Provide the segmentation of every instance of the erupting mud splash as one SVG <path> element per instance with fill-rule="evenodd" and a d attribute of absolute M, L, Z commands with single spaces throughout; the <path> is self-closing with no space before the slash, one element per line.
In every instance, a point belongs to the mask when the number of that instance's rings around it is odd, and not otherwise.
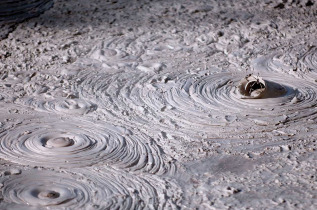
<path fill-rule="evenodd" d="M 210 126 L 218 126 L 230 124 L 247 126 L 250 120 L 261 121 L 267 125 L 294 120 L 302 119 L 316 112 L 314 108 L 317 104 L 316 95 L 316 84 L 305 80 L 286 75 L 282 77 L 275 73 L 262 73 L 262 78 L 255 76 L 245 76 L 241 74 L 227 72 L 190 74 L 171 73 L 167 74 L 151 74 L 123 72 L 113 74 L 101 73 L 92 74 L 90 72 L 82 77 L 77 88 L 82 97 L 92 101 L 102 107 L 102 111 L 110 116 L 115 116 L 123 123 L 128 121 L 132 124 L 145 126 L 150 125 L 149 129 L 173 128 L 188 134 L 204 131 L 208 133 Z M 259 88 L 255 87 L 258 81 Z M 154 121 L 157 127 L 152 126 Z M 215 128 L 210 131 L 215 133 Z"/>
<path fill-rule="evenodd" d="M 259 98 L 263 98 L 264 97 L 266 92 L 267 92 L 267 89 L 265 81 L 261 78 L 253 75 L 248 75 L 240 81 L 239 88 L 240 93 L 248 98 L 253 99 Z M 283 93 L 283 88 L 280 88 L 281 91 L 277 91 Z M 269 97 L 270 97 L 269 93 L 268 96 Z"/>

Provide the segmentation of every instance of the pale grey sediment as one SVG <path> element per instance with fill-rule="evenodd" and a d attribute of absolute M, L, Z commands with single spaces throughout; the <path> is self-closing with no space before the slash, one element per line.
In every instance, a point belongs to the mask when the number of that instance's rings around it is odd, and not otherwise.
<path fill-rule="evenodd" d="M 316 42 L 316 2 L 311 0 L 268 0 L 202 1 L 179 0 L 160 1 L 144 0 L 140 1 L 120 0 L 109 1 L 97 0 L 54 0 L 54 7 L 36 18 L 30 19 L 23 15 L 16 15 L 27 21 L 6 24 L 2 31 L 16 29 L 0 42 L 0 209 L 209 209 L 316 209 L 316 128 L 317 123 Z"/>
<path fill-rule="evenodd" d="M 35 120 L 26 120 L 22 123 L 2 131 L 1 136 L 1 149 L 0 156 L 6 160 L 20 164 L 38 166 L 57 168 L 75 168 L 94 165 L 112 165 L 119 168 L 131 171 L 147 172 L 154 174 L 163 174 L 175 171 L 175 166 L 172 160 L 168 160 L 159 147 L 152 139 L 144 134 L 135 131 L 135 133 L 130 130 L 123 127 L 115 126 L 104 122 L 99 125 L 88 120 L 73 119 L 61 121 L 57 119 L 53 119 L 41 121 Z"/>
<path fill-rule="evenodd" d="M 302 55 L 300 60 L 298 60 L 298 67 L 297 65 L 298 70 L 306 73 L 307 75 L 307 77 L 305 78 L 312 80 L 310 79 L 317 81 L 317 48 L 316 46 L 312 46 Z"/>
<path fill-rule="evenodd" d="M 53 112 L 61 114 L 65 114 L 80 115 L 87 114 L 96 110 L 97 106 L 96 105 L 86 101 L 76 98 L 72 99 L 68 98 L 50 99 L 27 98 L 27 99 L 23 101 L 23 104 L 31 107 L 38 111 Z"/>
<path fill-rule="evenodd" d="M 70 171 L 65 170 L 61 171 L 34 169 L 19 169 L 8 171 L 2 171 L 0 180 L 1 184 L 2 192 L 1 198 L 3 199 L 0 205 L 1 208 L 10 209 L 28 208 L 47 209 L 76 209 L 80 208 L 89 209 L 157 209 L 166 206 L 175 207 L 174 202 L 163 199 L 166 192 L 165 180 L 134 176 L 124 172 L 119 172 L 108 167 L 101 169 L 94 168 L 82 169 L 74 169 Z"/>
<path fill-rule="evenodd" d="M 283 122 L 303 119 L 316 113 L 316 84 L 293 76 L 262 72 L 261 76 L 266 82 L 266 90 L 259 99 L 246 98 L 239 91 L 239 80 L 245 77 L 245 74 L 225 71 L 217 73 L 207 72 L 199 74 L 181 74 L 177 73 L 157 74 L 150 74 L 139 72 L 122 72 L 110 74 L 103 73 L 89 74 L 83 74 L 76 89 L 82 97 L 92 101 L 98 105 L 104 113 L 132 125 L 152 125 L 148 129 L 172 128 L 181 130 L 184 134 L 191 134 L 200 131 L 208 132 L 210 126 L 215 128 L 210 133 L 220 133 L 224 131 L 226 126 L 251 126 L 250 121 L 261 122 L 267 125 L 274 125 Z M 217 126 L 224 126 L 221 130 L 217 131 Z"/>

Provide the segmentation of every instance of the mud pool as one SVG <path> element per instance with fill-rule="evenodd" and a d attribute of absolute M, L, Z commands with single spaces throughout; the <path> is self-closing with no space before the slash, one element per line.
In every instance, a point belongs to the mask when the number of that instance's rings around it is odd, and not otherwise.
<path fill-rule="evenodd" d="M 237 1 L 143 0 L 92 0 L 88 1 L 80 0 L 29 0 L 21 1 L 8 0 L 0 2 L 0 209 L 263 209 L 317 209 L 316 153 L 317 145 L 317 2 L 310 0 L 241 0 Z"/>

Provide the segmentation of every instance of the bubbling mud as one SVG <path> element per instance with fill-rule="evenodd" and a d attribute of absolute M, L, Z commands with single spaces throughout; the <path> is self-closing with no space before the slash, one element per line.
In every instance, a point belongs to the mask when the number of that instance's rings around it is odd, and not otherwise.
<path fill-rule="evenodd" d="M 168 163 L 165 156 L 161 152 L 159 146 L 155 144 L 151 138 L 141 133 L 133 134 L 130 130 L 105 123 L 101 125 L 84 120 L 68 121 L 70 120 L 60 121 L 53 120 L 51 121 L 46 120 L 37 122 L 25 122 L 12 128 L 7 130 L 1 134 L 1 148 L 0 157 L 16 163 L 35 166 L 70 168 L 86 166 L 97 164 L 101 165 L 108 164 L 112 164 L 117 167 L 129 170 L 161 174 L 173 171 L 174 167 L 173 163 Z"/>
<path fill-rule="evenodd" d="M 65 114 L 82 115 L 87 114 L 96 110 L 97 109 L 96 105 L 95 105 L 91 103 L 77 98 L 73 99 L 63 98 L 52 100 L 46 100 L 34 98 L 29 98 L 25 100 L 24 100 L 23 104 L 30 106 L 39 111 L 56 112 L 54 113 L 61 114 Z"/>
<path fill-rule="evenodd" d="M 281 85 L 277 83 L 272 82 L 263 80 L 260 76 L 255 76 L 251 74 L 252 75 L 247 75 L 246 77 L 241 80 L 238 87 L 241 95 L 242 95 L 241 99 L 260 99 L 282 97 L 287 92 L 286 88 Z"/>
<path fill-rule="evenodd" d="M 91 50 L 87 57 L 80 59 L 79 63 L 89 65 L 101 66 L 102 68 L 110 70 L 135 69 L 146 72 L 158 72 L 165 68 L 167 64 L 166 60 L 169 60 L 170 56 L 176 56 L 176 53 L 179 53 L 186 49 L 180 42 L 181 37 L 175 37 L 168 35 L 162 35 L 158 36 L 150 32 L 146 32 L 142 31 L 138 37 L 132 35 L 126 34 L 120 37 L 114 37 L 102 40 Z"/>
<path fill-rule="evenodd" d="M 136 63 L 141 60 L 140 57 L 145 51 L 135 42 L 136 37 L 131 37 L 129 38 L 109 38 L 108 40 L 104 40 L 98 45 L 93 49 L 89 55 L 90 61 L 88 58 L 87 62 L 91 63 L 93 61 L 101 62 L 104 68 L 115 68 L 130 67 L 134 67 L 138 64 Z"/>
<path fill-rule="evenodd" d="M 262 78 L 252 75 L 248 75 L 240 81 L 239 88 L 240 93 L 248 98 L 262 98 L 266 90 L 266 86 L 265 82 Z"/>
<path fill-rule="evenodd" d="M 122 172 L 119 172 L 108 167 L 107 169 L 99 170 L 93 168 L 85 169 L 75 169 L 71 172 L 63 171 L 58 172 L 53 170 L 36 170 L 38 169 L 23 170 L 19 175 L 7 175 L 0 178 L 2 185 L 2 196 L 3 200 L 0 205 L 1 208 L 9 209 L 22 205 L 26 205 L 39 208 L 43 207 L 56 209 L 65 208 L 77 209 L 81 208 L 86 209 L 123 209 L 146 208 L 157 208 L 161 206 L 167 205 L 168 201 L 160 199 L 158 193 L 162 193 L 165 187 L 160 179 L 155 180 L 156 183 L 161 183 L 161 186 L 153 187 L 150 181 L 146 181 L 145 179 Z M 173 205 L 170 201 L 170 206 Z"/>
<path fill-rule="evenodd" d="M 200 130 L 206 130 L 210 126 L 219 126 L 234 123 L 250 125 L 249 120 L 264 120 L 268 124 L 274 124 L 292 119 L 300 119 L 315 113 L 316 99 L 316 84 L 305 80 L 286 75 L 282 75 L 275 73 L 262 73 L 262 78 L 255 76 L 248 80 L 242 80 L 239 88 L 239 80 L 245 76 L 239 73 L 221 72 L 210 74 L 181 74 L 177 73 L 153 75 L 133 72 L 108 74 L 100 73 L 93 77 L 84 75 L 77 88 L 82 97 L 94 101 L 106 113 L 128 122 L 133 125 L 138 124 L 145 125 L 150 122 L 155 122 L 155 126 L 158 130 L 163 127 L 182 128 L 188 133 L 195 128 L 193 132 Z M 246 95 L 241 93 L 241 86 L 250 91 L 253 86 L 254 90 Z M 256 80 L 260 81 L 257 89 Z"/>
<path fill-rule="evenodd" d="M 0 41 L 0 209 L 207 209 L 254 208 L 285 209 L 289 208 L 308 209 L 314 205 L 315 173 L 314 165 L 317 133 L 316 32 L 316 3 L 310 0 L 265 1 L 261 0 L 215 1 L 156 1 L 102 0 L 54 1 L 56 6 L 37 19 L 26 20 L 54 2 L 47 0 L 5 0 L 0 3 L 0 39 L 4 32 L 7 38 Z M 16 14 L 1 13 L 5 8 L 11 8 Z M 36 8 L 29 11 L 30 1 Z M 12 7 L 1 6 L 12 2 Z M 23 23 L 12 22 L 26 19 Z M 3 27 L 2 22 L 10 22 Z"/>

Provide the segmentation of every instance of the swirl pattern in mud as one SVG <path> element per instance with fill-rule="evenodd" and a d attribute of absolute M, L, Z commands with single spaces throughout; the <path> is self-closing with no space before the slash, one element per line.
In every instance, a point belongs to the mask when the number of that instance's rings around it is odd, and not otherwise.
<path fill-rule="evenodd" d="M 297 67 L 298 69 L 308 74 L 307 79 L 312 79 L 315 81 L 317 81 L 317 47 L 313 46 L 312 46 L 304 53 L 298 63 Z"/>
<path fill-rule="evenodd" d="M 307 67 L 313 70 L 316 70 L 317 68 L 317 49 L 316 47 L 312 47 L 304 56 L 303 58 L 303 62 L 305 63 Z"/>
<path fill-rule="evenodd" d="M 176 56 L 176 53 L 182 52 L 186 48 L 180 43 L 179 39 L 171 36 L 164 36 L 151 33 L 142 32 L 138 37 L 127 35 L 114 38 L 114 37 L 103 40 L 91 50 L 87 58 L 80 59 L 79 63 L 91 65 L 92 63 L 96 66 L 101 66 L 101 67 L 109 70 L 120 69 L 137 69 L 144 72 L 158 72 L 165 68 L 171 55 Z"/>
<path fill-rule="evenodd" d="M 173 167 L 165 161 L 165 157 L 161 152 L 159 146 L 149 137 L 140 133 L 132 133 L 131 131 L 121 127 L 117 127 L 106 123 L 99 125 L 90 121 L 78 120 L 73 121 L 41 120 L 37 121 L 25 122 L 5 131 L 1 135 L 1 146 L 0 157 L 16 163 L 35 166 L 70 168 L 100 164 L 98 165 L 112 164 L 120 168 L 136 171 L 141 171 L 161 174 L 169 171 Z"/>
<path fill-rule="evenodd" d="M 102 66 L 106 68 L 134 67 L 136 66 L 138 61 L 140 61 L 140 56 L 145 52 L 140 46 L 136 45 L 135 38 L 131 37 L 132 38 L 109 38 L 108 40 L 104 40 L 97 46 L 92 50 L 89 56 L 91 59 L 102 63 Z"/>
<path fill-rule="evenodd" d="M 51 170 L 21 170 L 18 174 L 12 175 L 7 174 L 1 177 L 2 189 L 2 201 L 0 205 L 1 209 L 23 208 L 30 207 L 59 209 L 61 208 L 82 209 L 122 209 L 157 208 L 161 205 L 165 205 L 163 200 L 161 204 L 157 194 L 164 189 L 164 184 L 156 189 L 152 186 L 150 182 L 138 177 L 122 172 L 118 172 L 109 168 L 101 170 L 90 168 L 90 170 L 84 169 L 76 169 L 71 172 L 64 171 L 58 172 Z M 157 178 L 156 183 L 163 182 Z"/>
<path fill-rule="evenodd" d="M 107 113 L 125 121 L 129 120 L 131 124 L 151 125 L 151 129 L 154 129 L 153 123 L 148 122 L 156 122 L 157 128 L 164 127 L 184 128 L 186 133 L 206 131 L 208 133 L 210 126 L 219 126 L 238 123 L 240 125 L 252 126 L 254 123 L 264 125 L 273 125 L 290 120 L 301 119 L 316 113 L 316 107 L 317 87 L 315 83 L 300 79 L 287 75 L 272 73 L 264 73 L 260 75 L 266 82 L 267 89 L 263 97 L 256 99 L 249 99 L 244 97 L 240 92 L 238 86 L 239 82 L 245 75 L 240 73 L 220 72 L 212 74 L 178 74 L 180 73 L 152 75 L 140 73 L 136 73 L 133 75 L 130 73 L 102 74 L 92 77 L 84 77 L 78 88 L 83 97 L 87 97 L 95 102 Z M 95 93 L 93 98 L 91 93 Z"/>
<path fill-rule="evenodd" d="M 295 62 L 290 61 L 287 65 L 285 62 L 284 62 L 286 54 L 285 54 L 281 52 L 277 52 L 264 56 L 260 56 L 260 57 L 253 60 L 252 64 L 254 67 L 254 69 L 258 70 L 260 73 L 265 72 L 276 72 L 290 74 L 294 73 L 293 70 L 295 67 Z"/>
<path fill-rule="evenodd" d="M 68 114 L 81 115 L 86 114 L 90 112 L 95 111 L 97 107 L 93 104 L 91 103 L 77 98 L 73 99 L 62 98 L 53 100 L 42 100 L 34 98 L 27 98 L 29 99 L 25 100 L 24 104 L 35 108 L 36 110 L 43 111 L 53 112 L 63 114 Z"/>

